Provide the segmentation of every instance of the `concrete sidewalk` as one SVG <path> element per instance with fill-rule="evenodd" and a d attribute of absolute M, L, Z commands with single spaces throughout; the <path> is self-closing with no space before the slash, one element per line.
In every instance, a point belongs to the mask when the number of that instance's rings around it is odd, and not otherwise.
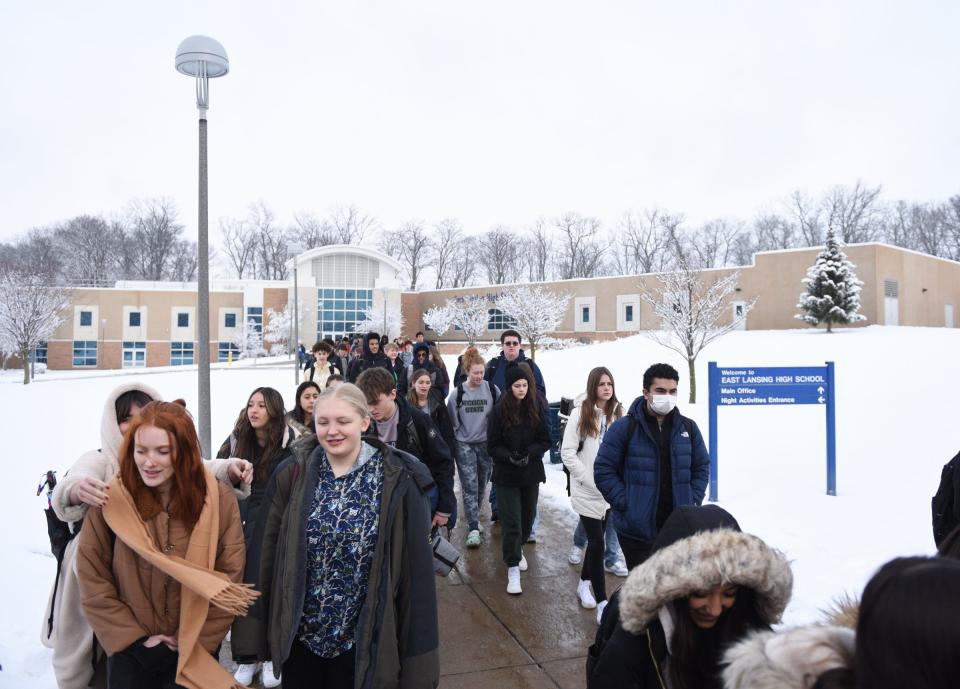
<path fill-rule="evenodd" d="M 506 593 L 506 567 L 501 561 L 500 528 L 488 522 L 488 506 L 484 506 L 484 542 L 480 548 L 469 550 L 464 547 L 465 523 L 460 523 L 451 535 L 451 540 L 463 553 L 456 572 L 438 583 L 441 683 L 442 689 L 467 689 L 493 687 L 497 689 L 582 689 L 585 685 L 585 664 L 587 652 L 597 630 L 596 611 L 582 609 L 575 594 L 581 567 L 569 565 L 567 557 L 572 541 L 572 531 L 557 510 L 541 501 L 536 544 L 526 544 L 523 549 L 530 568 L 520 576 L 524 594 L 514 597 Z M 625 579 L 607 574 L 607 591 L 609 596 Z"/>

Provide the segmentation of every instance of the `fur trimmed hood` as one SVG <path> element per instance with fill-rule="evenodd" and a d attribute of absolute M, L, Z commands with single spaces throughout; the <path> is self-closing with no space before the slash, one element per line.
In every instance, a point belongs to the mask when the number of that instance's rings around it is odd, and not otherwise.
<path fill-rule="evenodd" d="M 638 635 L 667 603 L 719 584 L 736 584 L 755 590 L 760 614 L 767 623 L 773 624 L 779 621 L 792 593 L 793 576 L 790 566 L 782 553 L 769 547 L 759 538 L 736 530 L 736 523 L 728 513 L 714 506 L 677 508 L 668 520 L 654 545 L 655 552 L 643 563 L 631 571 L 620 593 L 620 618 L 623 629 Z M 734 523 L 722 523 L 713 528 L 704 522 L 724 516 Z M 676 539 L 678 527 L 690 527 L 692 535 Z M 661 540 L 665 541 L 662 547 L 657 547 Z"/>
<path fill-rule="evenodd" d="M 123 439 L 123 435 L 120 431 L 116 416 L 116 401 L 123 394 L 130 391 L 138 390 L 146 394 L 155 401 L 162 401 L 163 397 L 157 390 L 140 382 L 121 384 L 109 394 L 104 404 L 101 420 L 101 451 L 107 459 L 114 475 L 119 469 L 119 452 Z"/>
<path fill-rule="evenodd" d="M 853 630 L 844 627 L 821 625 L 812 625 L 779 632 L 766 631 L 753 633 L 729 649 L 725 655 L 723 677 L 725 689 L 810 689 L 822 673 L 833 669 L 854 667 L 855 637 Z"/>

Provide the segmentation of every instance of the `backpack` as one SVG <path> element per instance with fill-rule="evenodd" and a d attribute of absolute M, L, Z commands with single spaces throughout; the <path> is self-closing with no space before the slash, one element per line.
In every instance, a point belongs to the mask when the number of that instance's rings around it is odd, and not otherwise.
<path fill-rule="evenodd" d="M 561 450 L 565 429 L 571 412 L 572 412 L 574 400 L 566 397 L 561 397 L 558 413 L 558 437 L 554 449 L 558 454 Z M 572 497 L 571 490 L 571 478 L 570 473 L 565 464 L 561 464 L 566 480 L 566 489 L 567 495 Z M 577 450 L 578 454 L 583 449 L 584 441 L 580 437 Z"/>
<path fill-rule="evenodd" d="M 462 423 L 462 420 L 460 414 L 464 392 L 462 382 L 456 386 L 456 393 L 455 406 L 458 420 Z M 497 403 L 499 396 L 496 387 L 488 381 L 484 380 L 484 382 L 487 386 L 492 398 L 492 402 L 491 407 Z"/>
<path fill-rule="evenodd" d="M 931 500 L 932 522 L 935 543 L 938 547 L 950 532 L 960 524 L 960 452 L 943 467 L 940 482 L 936 493 Z"/>

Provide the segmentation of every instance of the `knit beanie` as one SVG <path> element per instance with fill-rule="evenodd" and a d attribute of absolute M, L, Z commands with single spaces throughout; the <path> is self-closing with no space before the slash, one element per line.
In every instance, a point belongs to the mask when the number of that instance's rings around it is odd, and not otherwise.
<path fill-rule="evenodd" d="M 527 380 L 526 374 L 522 368 L 515 364 L 510 364 L 506 369 L 505 377 L 506 385 L 508 389 L 518 380 Z"/>

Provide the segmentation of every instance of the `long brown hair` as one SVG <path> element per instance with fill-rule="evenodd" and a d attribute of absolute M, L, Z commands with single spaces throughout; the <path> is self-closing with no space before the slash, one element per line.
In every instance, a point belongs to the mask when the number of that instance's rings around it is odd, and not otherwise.
<path fill-rule="evenodd" d="M 526 363 L 519 363 L 519 368 L 524 371 L 525 377 L 528 383 L 528 390 L 523 400 L 518 400 L 512 392 L 512 385 L 504 392 L 498 405 L 502 407 L 503 418 L 506 426 L 520 426 L 526 421 L 535 426 L 539 424 L 540 418 L 538 392 L 531 368 Z"/>
<path fill-rule="evenodd" d="M 417 392 L 414 383 L 421 377 L 425 375 L 429 378 L 431 374 L 426 370 L 421 368 L 416 370 L 408 381 L 409 385 L 409 389 L 407 395 L 407 400 L 417 409 L 421 408 Z M 429 401 L 430 395 L 430 390 L 428 390 L 427 398 Z"/>
<path fill-rule="evenodd" d="M 130 492 L 141 518 L 147 521 L 164 510 L 158 490 L 145 485 L 134 460 L 135 437 L 138 430 L 143 427 L 151 426 L 167 432 L 170 444 L 173 475 L 168 509 L 171 517 L 180 519 L 191 529 L 199 518 L 206 494 L 206 481 L 196 429 L 182 399 L 171 402 L 153 401 L 144 406 L 138 418 L 133 420 L 124 437 L 120 452 L 120 479 L 124 487 Z"/>
<path fill-rule="evenodd" d="M 247 403 L 238 416 L 233 432 L 237 442 L 232 455 L 253 462 L 256 474 L 265 471 L 270 461 L 281 448 L 287 426 L 284 419 L 285 411 L 282 396 L 277 390 L 269 387 L 258 387 L 249 395 Z M 259 392 L 263 397 L 269 418 L 265 430 L 265 442 L 262 449 L 257 440 L 256 433 L 250 424 L 247 412 L 252 397 Z M 270 477 L 266 476 L 261 478 L 265 480 Z"/>
<path fill-rule="evenodd" d="M 586 396 L 581 406 L 581 411 L 577 431 L 580 438 L 599 436 L 599 421 L 598 416 L 595 412 L 595 407 L 599 406 L 597 395 L 597 388 L 603 375 L 608 376 L 613 387 L 614 393 L 606 403 L 602 411 L 607 418 L 609 424 L 623 416 L 623 408 L 616 396 L 614 379 L 612 373 L 605 367 L 601 366 L 591 370 L 588 376 Z"/>

